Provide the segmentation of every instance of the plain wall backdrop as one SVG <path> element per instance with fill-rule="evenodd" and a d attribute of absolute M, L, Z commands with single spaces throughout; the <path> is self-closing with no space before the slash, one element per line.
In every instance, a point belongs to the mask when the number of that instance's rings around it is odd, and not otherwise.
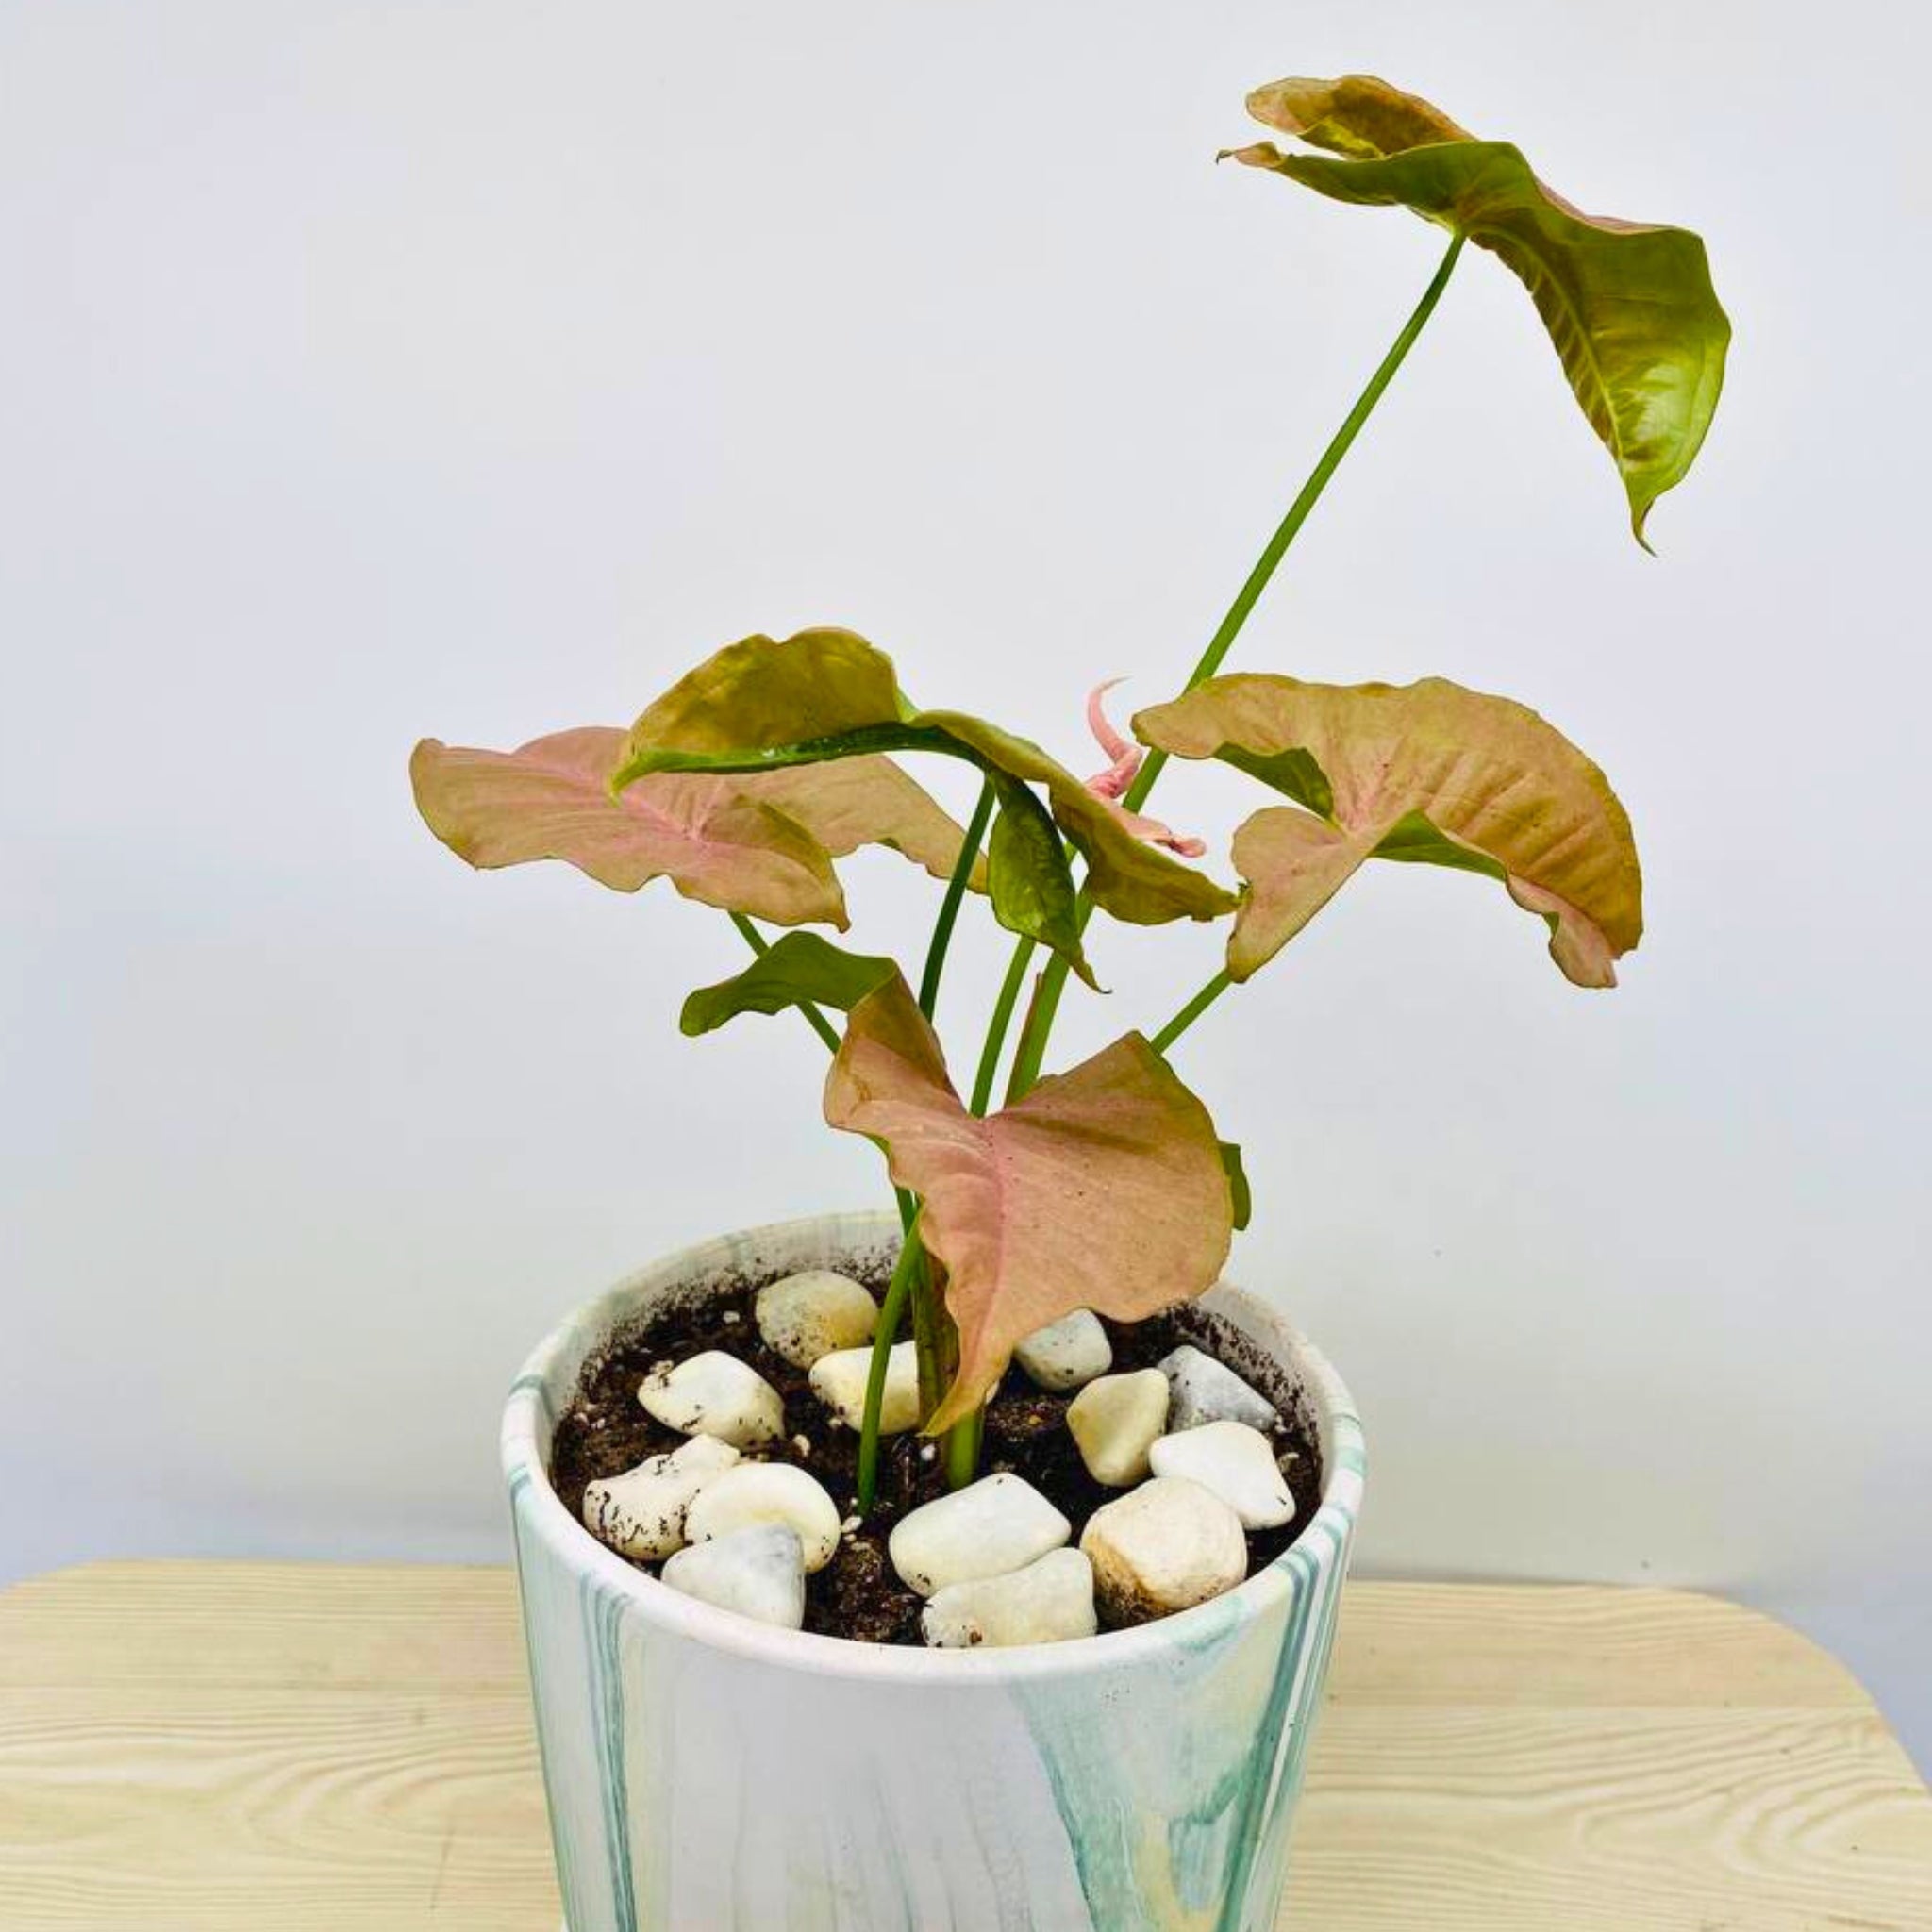
<path fill-rule="evenodd" d="M 681 1041 L 676 1001 L 741 963 L 726 922 L 658 887 L 627 900 L 557 867 L 474 876 L 416 823 L 405 763 L 419 734 L 486 746 L 631 714 L 685 666 L 740 634 L 843 622 L 892 649 L 916 692 L 1024 727 L 1086 769 L 1082 693 L 1124 673 L 1123 709 L 1169 694 L 1436 264 L 1439 238 L 1402 212 L 1346 209 L 1211 158 L 1248 137 L 1244 90 L 1285 73 L 1380 72 L 1527 154 L 1583 207 L 1700 228 L 1739 330 L 1724 405 L 1697 473 L 1656 510 L 1647 558 L 1520 286 L 1474 250 L 1232 660 L 1343 680 L 1440 674 L 1531 702 L 1602 760 L 1633 813 L 1647 865 L 1649 935 L 1608 996 L 1565 985 L 1528 921 L 1484 880 L 1391 866 L 1364 878 L 1178 1053 L 1247 1157 L 1259 1205 L 1233 1272 L 1279 1298 L 1341 1363 L 1368 1416 L 1374 1461 L 1365 1557 L 1380 1573 L 1677 1582 L 1763 1605 L 1835 1647 L 1932 1755 L 1926 959 L 1923 826 L 1928 176 L 1920 131 L 1927 14 L 1886 0 L 1424 4 L 465 5 L 0 5 L 0 568 L 5 1319 L 0 1335 L 0 1577 L 111 1552 L 499 1558 L 498 1399 L 525 1352 L 565 1308 L 653 1255 L 724 1228 L 882 1198 L 873 1154 L 816 1124 L 823 1051 L 788 1020 Z M 1070 993 L 1059 1056 L 1161 1019 L 1213 969 L 1211 929 L 1130 940 L 1102 924 L 1094 946 L 1109 999 Z M 938 889 L 884 854 L 849 867 L 860 946 L 917 948 Z M 970 1057 L 1006 946 L 981 921 L 955 961 L 941 1015 Z M 1158 808 L 1219 836 L 1255 798 L 1229 777 L 1174 772 Z"/>

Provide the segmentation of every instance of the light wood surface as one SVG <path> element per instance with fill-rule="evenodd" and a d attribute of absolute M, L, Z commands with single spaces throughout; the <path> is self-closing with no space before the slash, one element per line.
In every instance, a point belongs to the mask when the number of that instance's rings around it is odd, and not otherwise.
<path fill-rule="evenodd" d="M 472 1932 L 555 1932 L 558 1917 L 511 1577 L 496 1570 L 158 1563 L 103 1565 L 57 1574 L 0 1592 L 0 1927 L 6 1932 L 403 1932 L 445 1925 Z M 1770 1620 L 1708 1598 L 1659 1591 L 1361 1584 L 1351 1587 L 1331 1694 L 1298 1827 L 1285 1929 L 1321 1932 L 1932 1932 L 1932 1799 L 1863 1691 L 1831 1657 Z"/>

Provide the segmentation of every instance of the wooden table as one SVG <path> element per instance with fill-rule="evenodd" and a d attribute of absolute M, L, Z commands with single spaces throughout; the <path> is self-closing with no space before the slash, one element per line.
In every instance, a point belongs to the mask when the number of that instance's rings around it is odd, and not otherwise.
<path fill-rule="evenodd" d="M 476 1932 L 555 1932 L 558 1917 L 511 1577 L 503 1570 L 176 1563 L 108 1564 L 58 1574 L 0 1592 L 0 1927 L 6 1932 L 396 1932 L 442 1925 Z M 1298 1932 L 1932 1932 L 1932 1799 L 1864 1693 L 1834 1659 L 1772 1621 L 1708 1598 L 1657 1590 L 1356 1584 L 1300 1823 L 1286 1927 Z"/>

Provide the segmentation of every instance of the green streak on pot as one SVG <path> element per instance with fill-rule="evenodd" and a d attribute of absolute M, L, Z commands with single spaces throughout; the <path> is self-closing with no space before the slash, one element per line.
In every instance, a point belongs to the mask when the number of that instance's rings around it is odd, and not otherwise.
<path fill-rule="evenodd" d="M 524 1631 L 527 1667 L 530 1682 L 538 1747 L 552 1842 L 558 1867 L 559 1888 L 567 1902 L 573 1891 L 566 1839 L 559 1826 L 550 1757 L 542 1722 L 543 1695 L 537 1647 L 531 1633 L 531 1622 L 526 1615 L 519 1618 Z M 517 1467 L 509 1476 L 509 1491 L 512 1535 L 520 1574 L 524 1574 L 523 1498 L 532 1480 L 528 1467 Z M 514 1387 L 542 1386 L 541 1377 L 523 1376 Z"/>
<path fill-rule="evenodd" d="M 1245 1770 L 1241 1801 L 1236 1810 L 1229 1868 L 1215 1932 L 1244 1932 L 1247 1902 L 1264 1828 L 1274 1821 L 1274 1808 L 1269 1802 L 1278 1754 L 1291 1751 L 1304 1713 L 1294 1707 L 1293 1694 L 1302 1665 L 1307 1620 L 1322 1581 L 1317 1568 L 1297 1547 L 1281 1558 L 1281 1566 L 1293 1579 L 1294 1591 L 1286 1631 L 1282 1634 L 1269 1695 Z"/>
<path fill-rule="evenodd" d="M 618 1932 L 637 1932 L 632 1880 L 625 1753 L 624 1702 L 618 1643 L 623 1613 L 622 1600 L 600 1590 L 592 1577 L 585 1576 L 579 1590 L 580 1614 L 584 1632 L 605 1824 L 612 1919 Z"/>
<path fill-rule="evenodd" d="M 1090 1689 L 1062 1696 L 1054 1685 L 1028 1686 L 1019 1700 L 1061 1821 L 1091 1925 L 1099 1932 L 1209 1932 L 1224 1896 L 1234 1851 L 1232 1836 L 1246 1795 L 1247 1761 L 1241 1749 L 1241 1726 L 1203 1726 L 1201 1734 L 1226 1739 L 1227 1752 L 1204 1764 L 1176 1761 L 1171 1750 L 1172 1727 L 1150 1710 L 1144 1753 L 1121 1754 L 1119 1742 L 1094 1734 Z M 1194 1711 L 1223 1696 L 1244 1705 L 1239 1687 L 1266 1663 L 1249 1656 L 1248 1645 L 1279 1643 L 1279 1621 L 1255 1622 L 1231 1608 L 1186 1631 L 1168 1668 L 1164 1696 L 1175 1710 Z"/>
<path fill-rule="evenodd" d="M 1286 1814 L 1291 1811 L 1301 1787 L 1338 1625 L 1342 1591 L 1338 1586 L 1322 1595 L 1314 1639 L 1307 1645 L 1286 1741 L 1286 1754 L 1258 1839 L 1258 1845 L 1276 1862 L 1285 1857 L 1288 1836 Z M 1317 1518 L 1307 1534 L 1309 1544 L 1318 1540 L 1327 1545 L 1332 1566 L 1340 1566 L 1345 1558 L 1344 1539 L 1332 1525 Z M 1265 1872 L 1259 1890 L 1268 1897 L 1279 1890 L 1278 1873 Z M 1310 1589 L 1317 1587 L 1319 1560 L 1310 1553 L 1307 1557 L 1311 1573 Z M 1357 1450 L 1353 1460 L 1358 1470 L 1363 1459 Z"/>
<path fill-rule="evenodd" d="M 511 1385 L 511 1394 L 527 1391 L 534 1394 L 542 1411 L 545 1422 L 554 1424 L 556 1418 L 552 1396 L 547 1379 L 542 1374 L 527 1374 L 519 1376 Z M 529 1474 L 525 1471 L 520 1473 L 527 1483 Z"/>

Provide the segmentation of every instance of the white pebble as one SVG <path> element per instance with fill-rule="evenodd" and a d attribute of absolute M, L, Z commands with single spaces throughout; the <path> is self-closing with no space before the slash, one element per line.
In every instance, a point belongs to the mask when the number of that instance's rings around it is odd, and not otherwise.
<path fill-rule="evenodd" d="M 643 1559 L 658 1559 L 674 1554 L 686 1541 L 685 1526 L 689 1507 L 705 1484 L 739 1461 L 739 1451 L 729 1444 L 708 1437 L 697 1437 L 671 1452 L 647 1457 L 628 1472 L 587 1484 L 582 1502 L 583 1521 L 593 1535 L 623 1555 Z"/>
<path fill-rule="evenodd" d="M 778 1441 L 783 1435 L 783 1404 L 777 1391 L 747 1364 L 722 1351 L 706 1351 L 677 1364 L 657 1363 L 637 1391 L 640 1402 L 655 1419 L 682 1433 L 718 1438 L 741 1449 L 763 1448 Z"/>
<path fill-rule="evenodd" d="M 798 1534 L 786 1524 L 766 1523 L 713 1541 L 692 1544 L 671 1557 L 661 1572 L 662 1582 L 682 1593 L 768 1624 L 793 1629 L 802 1628 L 805 1607 L 805 1572 Z"/>
<path fill-rule="evenodd" d="M 826 1354 L 865 1344 L 874 1333 L 878 1309 L 871 1294 L 859 1282 L 831 1271 L 815 1270 L 791 1274 L 759 1290 L 755 1302 L 755 1318 L 762 1340 L 776 1353 L 797 1368 L 808 1370 Z"/>
<path fill-rule="evenodd" d="M 1168 1427 L 1169 1384 L 1158 1369 L 1149 1369 L 1101 1377 L 1088 1384 L 1067 1407 L 1066 1420 L 1091 1476 L 1107 1487 L 1127 1489 L 1148 1476 L 1148 1448 Z"/>
<path fill-rule="evenodd" d="M 820 1482 L 807 1472 L 789 1464 L 746 1463 L 714 1477 L 701 1490 L 686 1514 L 685 1536 L 693 1544 L 722 1539 L 755 1525 L 777 1523 L 790 1526 L 799 1538 L 806 1572 L 814 1573 L 824 1567 L 837 1549 L 841 1522 L 838 1507 Z"/>
<path fill-rule="evenodd" d="M 1015 1357 L 1030 1379 L 1043 1390 L 1059 1392 L 1080 1388 L 1106 1374 L 1113 1362 L 1110 1342 L 1098 1317 L 1083 1307 L 1032 1333 L 1016 1344 Z"/>
<path fill-rule="evenodd" d="M 921 1614 L 922 1631 L 929 1647 L 1000 1647 L 1062 1641 L 1094 1635 L 1097 1628 L 1092 1568 L 1088 1557 L 1077 1549 L 1059 1548 L 1017 1570 L 1002 1575 L 954 1583 L 933 1593 Z"/>
<path fill-rule="evenodd" d="M 1247 1547 L 1240 1519 L 1224 1502 L 1196 1483 L 1178 1477 L 1160 1475 L 1097 1509 L 1089 1521 L 1079 1545 L 1092 1562 L 1097 1601 L 1103 1620 L 1112 1626 L 1134 1624 L 1184 1609 L 1218 1595 L 1241 1583 L 1246 1574 Z"/>
<path fill-rule="evenodd" d="M 1186 1477 L 1210 1491 L 1233 1508 L 1245 1529 L 1252 1530 L 1283 1525 L 1294 1518 L 1295 1503 L 1268 1438 L 1243 1423 L 1220 1421 L 1159 1438 L 1148 1453 L 1155 1475 Z"/>
<path fill-rule="evenodd" d="M 1184 1345 L 1172 1352 L 1158 1364 L 1173 1391 L 1169 1428 L 1176 1433 L 1221 1420 L 1238 1421 L 1265 1433 L 1276 1426 L 1276 1411 L 1254 1388 L 1225 1365 L 1193 1345 Z"/>
<path fill-rule="evenodd" d="M 908 1512 L 891 1530 L 887 1546 L 893 1568 L 907 1585 L 924 1597 L 950 1584 L 1004 1574 L 1022 1568 L 1070 1541 L 1073 1526 L 1053 1504 L 1021 1476 L 997 1473 Z"/>
<path fill-rule="evenodd" d="M 862 1424 L 864 1403 L 874 1350 L 868 1346 L 841 1350 L 822 1357 L 809 1371 L 810 1389 L 842 1424 L 858 1430 Z M 878 1429 L 883 1436 L 903 1433 L 916 1427 L 921 1418 L 916 1344 L 909 1340 L 896 1344 L 890 1351 Z"/>

